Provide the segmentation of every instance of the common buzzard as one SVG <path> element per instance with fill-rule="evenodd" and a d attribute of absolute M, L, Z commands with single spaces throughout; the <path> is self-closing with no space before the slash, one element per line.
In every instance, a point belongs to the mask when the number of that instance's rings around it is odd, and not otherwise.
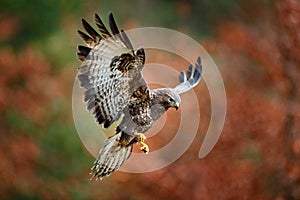
<path fill-rule="evenodd" d="M 110 32 L 104 25 L 98 14 L 95 14 L 95 22 L 101 34 L 96 31 L 82 18 L 82 24 L 87 34 L 79 30 L 78 33 L 85 42 L 87 46 L 78 46 L 79 51 L 78 56 L 82 63 L 78 70 L 78 78 L 80 82 L 80 86 L 85 89 L 84 100 L 87 104 L 87 109 L 92 112 L 98 124 L 107 128 L 120 119 L 120 122 L 115 131 L 115 135 L 106 139 L 105 144 L 91 169 L 92 177 L 99 178 L 110 175 L 114 170 L 118 169 L 131 154 L 134 143 L 140 143 L 142 151 L 147 154 L 150 150 L 145 142 L 146 137 L 142 134 L 149 130 L 156 121 L 170 108 L 178 109 L 181 100 L 179 94 L 187 91 L 196 86 L 199 82 L 201 77 L 202 69 L 200 57 L 198 57 L 196 64 L 189 66 L 187 73 L 181 72 L 179 76 L 179 84 L 174 88 L 165 88 L 150 90 L 143 77 L 141 72 L 145 63 L 145 53 L 143 48 L 134 50 L 129 38 L 123 30 L 119 30 L 111 12 L 108 19 L 109 21 Z"/>

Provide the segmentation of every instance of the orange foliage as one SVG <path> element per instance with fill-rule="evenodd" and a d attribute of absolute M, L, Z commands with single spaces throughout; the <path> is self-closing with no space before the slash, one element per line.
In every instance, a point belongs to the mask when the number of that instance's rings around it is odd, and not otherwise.
<path fill-rule="evenodd" d="M 28 194 L 41 192 L 42 182 L 36 171 L 40 150 L 38 142 L 34 139 L 30 135 L 35 133 L 27 133 L 26 130 L 20 130 L 14 127 L 20 127 L 17 120 L 13 119 L 8 123 L 9 119 L 6 119 L 7 113 L 14 112 L 18 117 L 23 118 L 37 125 L 44 125 L 49 115 L 49 109 L 53 100 L 58 97 L 62 96 L 62 88 L 58 87 L 60 81 L 52 76 L 50 71 L 51 67 L 50 63 L 41 55 L 29 47 L 21 50 L 17 53 L 8 48 L 2 47 L 0 51 L 0 122 L 1 126 L 0 131 L 0 177 L 1 181 L 0 186 L 0 199 L 16 195 L 20 193 Z M 14 34 L 17 29 L 15 26 L 16 20 L 13 18 L 0 18 L 1 33 L 0 38 L 4 40 Z"/>
<path fill-rule="evenodd" d="M 0 143 L 0 161 L 1 159 L 0 168 L 0 173 L 1 181 L 0 185 L 1 189 L 1 195 L 8 195 L 17 191 L 29 192 L 36 189 L 38 178 L 34 170 L 35 162 L 37 161 L 39 150 L 37 144 L 30 139 L 24 136 L 20 135 L 14 136 L 8 136 L 5 138 L 1 138 Z M 28 184 L 28 180 L 30 180 L 30 184 Z"/>
<path fill-rule="evenodd" d="M 116 172 L 109 178 L 97 183 L 86 183 L 88 170 L 80 173 L 66 180 L 59 179 L 44 183 L 43 178 L 38 176 L 36 171 L 40 150 L 37 142 L 26 134 L 2 129 L 0 139 L 0 182 L 1 195 L 6 197 L 17 191 L 30 191 L 42 199 L 72 199 L 72 195 L 66 190 L 76 187 L 81 195 L 88 194 L 89 198 L 96 199 L 223 199 L 300 199 L 300 65 L 300 2 L 296 0 L 281 0 L 276 3 L 275 11 L 270 14 L 270 18 L 262 16 L 254 16 L 260 18 L 260 27 L 234 21 L 222 23 L 217 29 L 218 33 L 216 41 L 206 41 L 204 45 L 223 59 L 221 69 L 224 78 L 227 95 L 227 113 L 226 122 L 220 139 L 211 153 L 206 158 L 199 160 L 198 155 L 200 142 L 203 137 L 199 134 L 192 145 L 182 157 L 170 166 L 155 172 L 140 174 L 131 174 Z M 61 77 L 54 78 L 51 74 L 51 63 L 29 47 L 18 53 L 5 49 L 0 49 L 0 110 L 1 114 L 13 108 L 36 123 L 40 123 L 47 117 L 48 107 L 55 98 L 62 95 L 61 86 L 66 82 L 60 81 Z M 205 133 L 210 119 L 209 110 L 210 101 L 208 92 L 202 91 L 198 95 L 201 112 L 201 121 L 199 133 Z M 176 130 L 177 124 L 167 122 L 168 130 Z M 179 65 L 174 61 L 169 61 L 170 66 Z M 150 53 L 149 58 L 161 59 Z M 168 141 L 172 136 L 167 135 L 163 140 Z M 184 6 L 183 13 L 188 12 L 189 8 Z M 159 142 L 155 144 L 154 148 L 162 146 Z M 178 119 L 170 116 L 169 121 Z M 0 115 L 0 123 L 5 121 Z"/>
<path fill-rule="evenodd" d="M 6 16 L 0 15 L 0 41 L 9 39 L 10 38 L 17 32 L 18 28 L 18 21 L 16 17 Z"/>
<path fill-rule="evenodd" d="M 22 51 L 17 55 L 12 50 L 0 49 L 0 53 L 1 57 L 0 62 L 1 69 L 0 70 L 0 112 L 8 109 L 15 108 L 28 118 L 36 122 L 42 122 L 48 111 L 47 109 L 50 105 L 49 103 L 57 96 L 61 95 L 61 88 L 56 84 L 57 80 L 50 76 L 50 64 L 40 55 L 35 52 L 32 49 L 28 48 Z"/>
<path fill-rule="evenodd" d="M 299 145 L 300 131 L 300 92 L 299 88 L 300 72 L 300 39 L 299 31 L 300 15 L 300 1 L 284 0 L 276 4 L 276 11 L 272 14 L 273 18 L 265 18 L 261 15 L 263 27 L 250 25 L 240 22 L 228 22 L 221 24 L 218 30 L 219 35 L 217 42 L 212 43 L 206 42 L 206 46 L 223 56 L 224 64 L 221 69 L 224 75 L 228 102 L 226 123 L 221 137 L 213 151 L 204 160 L 199 160 L 196 155 L 199 150 L 199 144 L 194 143 L 187 153 L 172 165 L 158 172 L 139 175 L 116 174 L 113 178 L 121 184 L 127 186 L 126 196 L 136 195 L 138 199 L 289 199 L 300 199 L 300 149 Z M 200 107 L 204 108 L 207 103 L 209 96 L 201 95 Z M 201 123 L 208 121 L 210 116 L 201 115 Z M 199 132 L 205 132 L 203 126 Z M 167 125 L 171 130 L 172 123 Z M 115 196 L 113 199 L 122 199 Z"/>

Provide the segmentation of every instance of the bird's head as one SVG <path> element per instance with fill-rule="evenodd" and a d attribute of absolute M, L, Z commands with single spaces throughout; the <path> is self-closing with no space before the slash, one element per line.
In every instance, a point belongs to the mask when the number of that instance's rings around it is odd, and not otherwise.
<path fill-rule="evenodd" d="M 173 90 L 169 88 L 164 88 L 162 89 L 157 89 L 156 91 L 157 97 L 155 98 L 159 99 L 159 103 L 163 105 L 166 109 L 171 108 L 175 108 L 177 111 L 181 102 L 181 98 L 180 98 L 179 94 L 178 94 Z"/>

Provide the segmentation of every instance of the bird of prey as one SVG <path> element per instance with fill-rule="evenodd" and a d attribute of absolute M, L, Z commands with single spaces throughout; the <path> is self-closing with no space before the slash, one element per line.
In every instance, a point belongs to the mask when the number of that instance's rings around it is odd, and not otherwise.
<path fill-rule="evenodd" d="M 119 122 L 114 135 L 106 139 L 105 143 L 91 169 L 92 178 L 100 178 L 107 176 L 120 167 L 131 154 L 132 150 L 134 144 L 139 143 L 141 146 L 140 150 L 147 154 L 149 150 L 144 133 L 149 130 L 156 121 L 170 108 L 178 109 L 181 101 L 180 94 L 185 92 L 196 86 L 201 79 L 202 68 L 200 56 L 194 66 L 190 65 L 187 72 L 182 71 L 179 76 L 179 84 L 174 88 L 163 88 L 150 90 L 142 75 L 142 70 L 145 63 L 145 53 L 143 48 L 134 49 L 127 35 L 123 30 L 119 30 L 111 12 L 108 16 L 110 31 L 104 25 L 98 14 L 95 14 L 95 22 L 100 34 L 95 30 L 91 26 L 86 20 L 82 19 L 82 25 L 86 32 L 78 31 L 79 34 L 85 42 L 87 46 L 78 45 L 78 58 L 83 62 L 78 69 L 78 78 L 81 87 L 85 89 L 84 100 L 87 104 L 87 110 L 91 111 L 97 123 L 105 128 L 110 127 L 115 121 Z"/>

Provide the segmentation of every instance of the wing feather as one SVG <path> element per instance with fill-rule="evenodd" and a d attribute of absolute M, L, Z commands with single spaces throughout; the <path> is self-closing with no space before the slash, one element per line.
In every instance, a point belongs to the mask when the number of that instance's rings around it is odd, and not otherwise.
<path fill-rule="evenodd" d="M 143 78 L 141 72 L 145 59 L 145 55 L 143 49 L 141 49 L 134 54 L 131 42 L 123 30 L 120 32 L 111 13 L 109 17 L 110 28 L 113 34 L 119 34 L 112 37 L 100 18 L 99 15 L 95 14 L 95 18 L 96 24 L 101 33 L 102 37 L 83 19 L 82 22 L 84 28 L 89 35 L 82 32 L 78 31 L 80 35 L 89 47 L 79 46 L 79 50 L 78 57 L 85 62 L 78 68 L 78 78 L 80 82 L 80 86 L 86 89 L 84 96 L 84 100 L 87 104 L 87 109 L 91 111 L 99 124 L 103 124 L 105 128 L 109 127 L 113 122 L 118 120 L 123 114 L 124 109 L 132 100 L 136 101 L 132 94 L 142 86 L 147 88 L 144 92 L 144 99 L 150 99 L 148 86 Z"/>
<path fill-rule="evenodd" d="M 127 35 L 122 28 L 120 34 L 121 34 L 122 40 L 128 49 L 134 50 L 133 49 L 133 47 Z"/>
<path fill-rule="evenodd" d="M 82 19 L 82 24 L 84 28 L 96 42 L 101 40 L 101 37 L 91 26 L 85 19 Z"/>
<path fill-rule="evenodd" d="M 92 47 L 93 45 L 94 47 L 95 43 L 93 39 L 89 36 L 83 32 L 79 30 L 78 31 L 78 32 L 81 38 L 85 41 L 87 45 Z"/>
<path fill-rule="evenodd" d="M 116 23 L 112 13 L 110 11 L 109 16 L 109 25 L 115 38 L 118 40 L 122 41 L 123 44 L 129 49 L 133 50 L 132 44 L 131 43 L 128 37 L 124 31 L 122 30 L 120 31 Z"/>
<path fill-rule="evenodd" d="M 117 26 L 114 18 L 112 13 L 110 11 L 109 16 L 109 25 L 111 30 L 113 34 L 114 35 L 118 35 L 119 34 L 119 30 Z"/>
<path fill-rule="evenodd" d="M 188 68 L 188 70 L 186 74 L 183 70 L 180 74 L 179 77 L 179 84 L 173 89 L 179 94 L 183 93 L 191 89 L 196 86 L 199 82 L 201 78 L 202 72 L 201 58 L 199 56 L 196 63 L 195 62 L 195 67 L 192 65 L 191 64 Z"/>
<path fill-rule="evenodd" d="M 95 13 L 95 22 L 100 31 L 104 38 L 108 38 L 112 37 L 108 30 L 106 28 L 104 24 L 101 19 L 97 13 Z"/>
<path fill-rule="evenodd" d="M 85 57 L 87 57 L 91 50 L 91 48 L 84 46 L 79 45 L 78 47 L 79 53 L 80 53 Z"/>

